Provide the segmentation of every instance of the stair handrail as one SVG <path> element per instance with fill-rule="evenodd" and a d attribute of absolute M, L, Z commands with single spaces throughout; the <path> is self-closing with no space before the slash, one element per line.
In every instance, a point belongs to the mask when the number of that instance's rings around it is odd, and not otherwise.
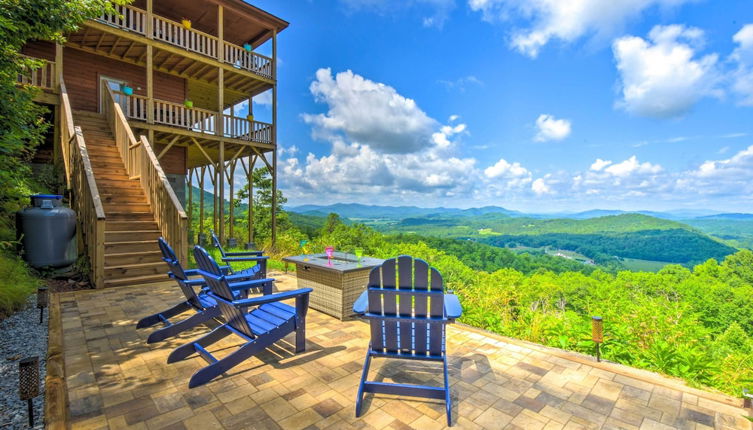
<path fill-rule="evenodd" d="M 187 264 L 187 253 L 188 249 L 187 234 L 188 218 L 165 174 L 147 138 L 143 135 L 136 139 L 117 99 L 109 86 L 103 85 L 106 100 L 103 104 L 103 110 L 114 137 L 115 143 L 123 160 L 127 173 L 131 179 L 139 179 L 162 235 L 173 247 L 182 264 Z"/>
<path fill-rule="evenodd" d="M 88 261 L 88 274 L 92 283 L 97 288 L 104 287 L 104 275 L 105 227 L 106 217 L 92 167 L 85 140 L 81 128 L 74 124 L 71 107 L 67 91 L 61 73 L 58 77 L 60 96 L 60 143 L 65 172 L 67 189 L 72 191 L 72 205 L 77 215 L 77 233 L 79 245 L 83 245 L 83 249 Z"/>

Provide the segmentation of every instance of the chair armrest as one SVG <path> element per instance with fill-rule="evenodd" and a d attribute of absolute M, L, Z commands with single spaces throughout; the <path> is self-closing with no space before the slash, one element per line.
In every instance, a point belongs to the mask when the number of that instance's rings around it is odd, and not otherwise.
<path fill-rule="evenodd" d="M 368 290 L 367 290 L 362 292 L 362 293 L 353 304 L 353 312 L 359 314 L 363 314 L 366 312 L 368 305 Z"/>
<path fill-rule="evenodd" d="M 453 294 L 444 294 L 444 310 L 445 316 L 449 319 L 454 319 L 459 318 L 462 314 L 462 307 L 457 296 Z"/>
<path fill-rule="evenodd" d="M 237 300 L 232 302 L 235 307 L 242 308 L 261 305 L 268 303 L 276 302 L 306 295 L 313 291 L 312 288 L 303 288 L 300 289 L 272 294 L 241 300 Z"/>
<path fill-rule="evenodd" d="M 243 251 L 241 252 L 226 252 L 225 255 L 228 256 L 232 257 L 237 256 L 261 256 L 263 255 L 263 251 Z"/>
<path fill-rule="evenodd" d="M 221 258 L 223 262 L 236 262 L 251 261 L 255 261 L 259 262 L 268 260 L 269 258 L 268 256 L 264 256 L 258 257 L 246 256 L 248 257 L 223 257 Z"/>
<path fill-rule="evenodd" d="M 245 281 L 232 283 L 228 285 L 231 291 L 235 291 L 246 290 L 257 287 L 264 284 L 268 283 L 270 284 L 276 280 L 273 278 L 265 278 L 265 279 Z"/>
<path fill-rule="evenodd" d="M 234 282 L 240 280 L 248 280 L 256 276 L 258 271 L 257 272 L 251 273 L 238 273 L 230 275 L 225 275 L 225 279 L 227 279 L 229 283 L 230 282 Z"/>
<path fill-rule="evenodd" d="M 182 281 L 185 285 L 190 286 L 202 286 L 206 285 L 206 281 L 203 279 L 187 279 L 189 280 Z"/>

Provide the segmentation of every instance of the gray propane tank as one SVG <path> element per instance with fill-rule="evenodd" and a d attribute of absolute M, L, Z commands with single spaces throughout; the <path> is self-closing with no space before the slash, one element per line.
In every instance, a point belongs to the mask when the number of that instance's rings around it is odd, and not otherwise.
<path fill-rule="evenodd" d="M 24 208 L 16 213 L 17 232 L 24 250 L 23 258 L 34 268 L 59 268 L 72 265 L 77 260 L 76 223 L 76 213 L 72 209 L 62 206 L 62 195 L 30 195 L 32 207 Z"/>

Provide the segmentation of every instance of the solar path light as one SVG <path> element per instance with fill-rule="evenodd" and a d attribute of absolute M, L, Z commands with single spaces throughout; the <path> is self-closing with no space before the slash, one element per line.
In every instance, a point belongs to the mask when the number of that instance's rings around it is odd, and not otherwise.
<path fill-rule="evenodd" d="M 42 287 L 37 289 L 37 307 L 40 311 L 39 323 L 41 324 L 43 321 L 43 316 L 44 310 L 48 305 L 49 300 L 48 291 L 47 287 Z"/>
<path fill-rule="evenodd" d="M 596 316 L 592 316 L 592 339 L 595 344 L 595 346 L 597 361 L 600 362 L 600 345 L 603 341 L 603 322 L 602 317 Z"/>
<path fill-rule="evenodd" d="M 38 396 L 40 391 L 39 358 L 35 356 L 22 359 L 19 363 L 19 396 L 21 400 L 26 400 L 28 405 L 28 410 L 29 426 L 34 427 L 33 403 L 32 402 L 33 398 Z"/>

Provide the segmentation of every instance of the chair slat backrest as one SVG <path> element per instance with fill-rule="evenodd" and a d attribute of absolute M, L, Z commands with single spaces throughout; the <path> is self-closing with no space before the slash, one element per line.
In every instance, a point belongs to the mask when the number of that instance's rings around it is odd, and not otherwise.
<path fill-rule="evenodd" d="M 201 307 L 200 302 L 193 287 L 182 282 L 188 280 L 188 277 L 185 272 L 174 251 L 164 238 L 160 237 L 158 240 L 158 244 L 162 254 L 162 259 L 168 266 L 173 278 L 175 279 L 186 298 L 193 306 Z"/>
<path fill-rule="evenodd" d="M 444 351 L 444 325 L 447 320 L 444 315 L 444 295 L 442 278 L 437 270 L 430 267 L 425 261 L 406 256 L 386 260 L 380 267 L 373 268 L 370 274 L 368 288 L 368 315 L 370 322 L 372 350 L 404 354 L 440 356 Z"/>
<path fill-rule="evenodd" d="M 221 244 L 219 239 L 213 230 L 210 232 L 213 244 L 213 246 L 219 250 L 222 257 L 223 258 L 227 257 L 226 256 L 224 249 Z"/>
<path fill-rule="evenodd" d="M 224 319 L 233 328 L 250 337 L 254 335 L 245 317 L 245 313 L 233 305 L 232 302 L 235 298 L 226 278 L 223 274 L 215 260 L 202 248 L 198 245 L 194 247 L 194 257 L 203 275 L 214 296 L 218 299 L 217 301 Z"/>

